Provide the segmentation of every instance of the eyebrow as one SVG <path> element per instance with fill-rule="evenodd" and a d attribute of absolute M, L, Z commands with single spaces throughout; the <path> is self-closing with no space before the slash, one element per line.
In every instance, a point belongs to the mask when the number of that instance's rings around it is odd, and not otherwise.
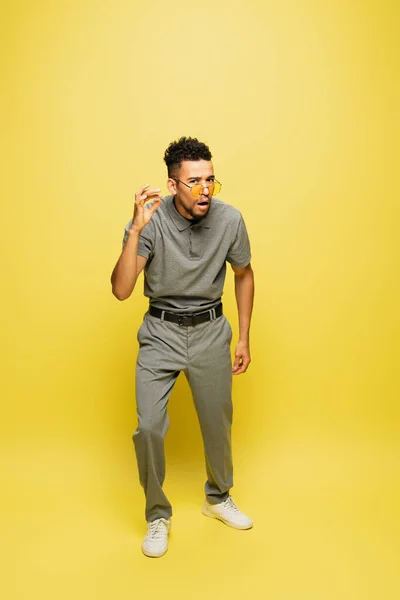
<path fill-rule="evenodd" d="M 193 177 L 188 177 L 188 180 L 194 179 L 195 180 L 200 180 L 203 178 L 199 177 L 197 177 L 191 176 Z M 208 179 L 212 178 L 215 179 L 215 175 L 211 175 L 206 178 Z"/>

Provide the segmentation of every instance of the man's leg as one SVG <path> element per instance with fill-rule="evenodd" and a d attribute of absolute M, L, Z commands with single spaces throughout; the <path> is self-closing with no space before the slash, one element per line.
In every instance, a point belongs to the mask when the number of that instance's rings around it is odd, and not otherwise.
<path fill-rule="evenodd" d="M 143 324 L 138 331 L 138 340 L 140 345 L 136 368 L 136 401 L 138 420 L 138 426 L 133 436 L 139 474 L 140 483 L 144 489 L 146 500 L 145 516 L 147 521 L 151 521 L 161 518 L 169 519 L 172 514 L 172 508 L 162 488 L 165 477 L 165 456 L 164 441 L 169 425 L 169 420 L 167 412 L 168 401 L 181 367 L 179 356 L 179 345 L 178 340 L 173 340 L 171 345 L 171 329 L 170 325 L 146 314 Z M 174 350 L 174 341 L 177 348 L 176 354 Z"/>
<path fill-rule="evenodd" d="M 138 467 L 140 482 L 144 490 L 146 498 L 146 506 L 145 513 L 146 521 L 152 521 L 159 518 L 169 519 L 172 515 L 172 508 L 162 488 L 165 477 L 165 456 L 164 441 L 169 425 L 167 410 L 168 400 L 177 377 L 178 373 L 166 373 L 161 377 L 157 376 L 150 370 L 139 365 L 139 359 L 136 368 L 136 396 L 138 420 L 138 426 L 132 437 L 134 443 Z"/>
<path fill-rule="evenodd" d="M 189 363 L 185 373 L 192 391 L 195 405 L 198 416 L 204 444 L 207 476 L 207 481 L 205 485 L 205 493 L 208 501 L 213 505 L 222 502 L 228 498 L 230 489 L 233 485 L 233 473 L 231 439 L 231 432 L 233 412 L 232 397 L 232 365 L 230 353 L 230 343 L 232 335 L 231 327 L 225 317 L 222 316 L 213 321 L 191 327 L 189 337 Z"/>

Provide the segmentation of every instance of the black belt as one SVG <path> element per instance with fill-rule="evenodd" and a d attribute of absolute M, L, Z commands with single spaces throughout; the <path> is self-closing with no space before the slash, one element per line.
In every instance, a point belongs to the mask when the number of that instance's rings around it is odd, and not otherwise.
<path fill-rule="evenodd" d="M 164 311 L 155 307 L 149 306 L 149 314 L 163 320 L 179 324 L 179 326 L 193 326 L 204 322 L 213 320 L 219 317 L 223 314 L 222 303 L 221 303 L 216 307 L 199 313 L 185 314 L 172 313 Z"/>

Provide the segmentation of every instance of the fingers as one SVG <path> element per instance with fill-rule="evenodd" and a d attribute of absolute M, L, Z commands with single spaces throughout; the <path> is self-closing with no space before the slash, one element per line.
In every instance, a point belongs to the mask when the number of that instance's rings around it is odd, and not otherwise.
<path fill-rule="evenodd" d="M 236 356 L 232 370 L 232 374 L 234 375 L 238 375 L 244 373 L 247 369 L 251 361 L 250 357 L 244 356 Z"/>
<path fill-rule="evenodd" d="M 148 209 L 151 216 L 152 216 L 157 209 L 158 209 L 161 204 L 161 200 L 160 199 L 156 199 L 150 208 Z"/>
<path fill-rule="evenodd" d="M 161 188 L 150 188 L 150 184 L 147 184 L 138 189 L 135 195 L 135 204 L 138 206 L 143 206 L 145 202 L 154 199 L 158 198 L 162 198 Z"/>
<path fill-rule="evenodd" d="M 235 360 L 232 368 L 232 372 L 234 373 L 239 369 L 240 363 L 240 356 L 236 355 L 235 358 Z"/>

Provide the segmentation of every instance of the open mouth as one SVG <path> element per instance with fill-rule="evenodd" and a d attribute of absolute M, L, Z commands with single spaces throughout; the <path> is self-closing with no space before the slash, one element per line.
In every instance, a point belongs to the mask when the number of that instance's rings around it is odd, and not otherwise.
<path fill-rule="evenodd" d="M 200 200 L 197 204 L 199 207 L 204 208 L 208 207 L 210 203 L 209 200 L 203 199 L 205 200 Z"/>

